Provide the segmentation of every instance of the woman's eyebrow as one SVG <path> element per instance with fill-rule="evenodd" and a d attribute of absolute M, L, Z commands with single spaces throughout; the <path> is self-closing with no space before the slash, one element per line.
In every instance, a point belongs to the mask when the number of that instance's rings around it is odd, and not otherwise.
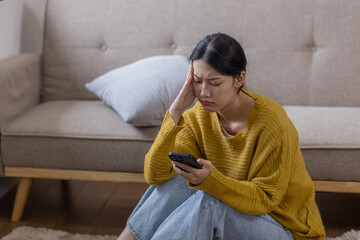
<path fill-rule="evenodd" d="M 214 80 L 218 80 L 222 78 L 220 77 L 212 77 L 208 78 L 205 78 L 210 81 Z M 197 76 L 194 72 L 194 76 L 198 78 L 199 78 L 201 77 Z"/>

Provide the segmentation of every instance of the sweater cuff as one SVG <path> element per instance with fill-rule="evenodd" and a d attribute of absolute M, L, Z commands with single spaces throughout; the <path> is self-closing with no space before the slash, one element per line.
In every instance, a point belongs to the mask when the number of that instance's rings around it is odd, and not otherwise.
<path fill-rule="evenodd" d="M 216 195 L 220 194 L 223 190 L 227 189 L 227 177 L 221 173 L 218 169 L 214 167 L 212 171 L 207 177 L 202 184 L 198 185 L 193 185 L 189 181 L 188 186 L 193 189 L 200 190 L 204 191 L 212 195 Z"/>

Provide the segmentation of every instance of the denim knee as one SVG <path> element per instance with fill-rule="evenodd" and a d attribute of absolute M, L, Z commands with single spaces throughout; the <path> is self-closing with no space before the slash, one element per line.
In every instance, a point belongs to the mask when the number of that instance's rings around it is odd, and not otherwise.
<path fill-rule="evenodd" d="M 211 207 L 214 206 L 221 204 L 222 202 L 218 200 L 218 199 L 207 193 L 203 191 L 197 190 L 193 195 L 192 197 L 197 199 L 197 200 L 201 202 L 200 206 L 201 206 L 200 212 Z"/>

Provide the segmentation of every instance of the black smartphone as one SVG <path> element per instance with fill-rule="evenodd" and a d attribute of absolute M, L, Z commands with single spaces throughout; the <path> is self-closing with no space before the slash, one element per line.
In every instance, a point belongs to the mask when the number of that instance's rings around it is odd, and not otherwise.
<path fill-rule="evenodd" d="M 194 168 L 201 169 L 202 167 L 197 161 L 193 155 L 184 153 L 169 152 L 169 156 L 172 161 L 176 161 L 187 165 Z M 182 170 L 187 172 L 186 170 L 182 169 Z"/>

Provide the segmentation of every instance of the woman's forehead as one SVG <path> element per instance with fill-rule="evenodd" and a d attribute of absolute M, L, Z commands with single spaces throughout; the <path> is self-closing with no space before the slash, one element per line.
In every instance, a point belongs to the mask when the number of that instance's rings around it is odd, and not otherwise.
<path fill-rule="evenodd" d="M 193 60 L 194 74 L 195 75 L 199 77 L 203 77 L 205 78 L 217 76 L 223 76 L 223 74 L 222 74 L 217 71 L 207 63 L 205 62 L 201 59 Z"/>

